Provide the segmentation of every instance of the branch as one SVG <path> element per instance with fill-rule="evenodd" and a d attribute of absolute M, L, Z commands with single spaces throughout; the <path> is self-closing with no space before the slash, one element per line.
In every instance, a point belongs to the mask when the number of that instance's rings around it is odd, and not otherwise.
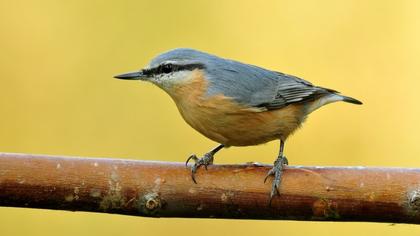
<path fill-rule="evenodd" d="M 192 182 L 189 170 L 181 163 L 152 162 L 114 159 L 54 157 L 50 156 L 0 153 L 0 206 L 69 210 L 74 211 L 102 212 L 129 215 L 159 217 L 176 217 L 250 219 L 321 220 L 334 221 L 364 221 L 406 223 L 420 223 L 420 169 L 343 167 L 287 167 L 284 173 L 280 191 L 282 196 L 275 197 L 269 207 L 270 180 L 264 185 L 263 180 L 270 166 L 256 164 L 232 165 L 217 165 L 209 166 L 207 171 L 200 167 L 196 177 L 198 184 Z"/>

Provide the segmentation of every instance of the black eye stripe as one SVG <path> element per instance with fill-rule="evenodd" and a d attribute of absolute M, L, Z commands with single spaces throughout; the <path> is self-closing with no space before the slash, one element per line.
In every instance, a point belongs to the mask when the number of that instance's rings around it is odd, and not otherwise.
<path fill-rule="evenodd" d="M 202 64 L 198 63 L 193 63 L 195 64 L 186 64 L 182 65 L 172 64 L 163 64 L 153 68 L 147 69 L 145 69 L 142 71 L 144 75 L 148 76 L 152 76 L 162 74 L 167 74 L 173 72 L 187 70 L 191 71 L 195 69 L 203 69 L 206 67 Z"/>

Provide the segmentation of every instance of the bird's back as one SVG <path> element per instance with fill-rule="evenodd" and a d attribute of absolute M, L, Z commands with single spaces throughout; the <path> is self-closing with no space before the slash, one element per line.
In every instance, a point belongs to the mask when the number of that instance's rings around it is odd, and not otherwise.
<path fill-rule="evenodd" d="M 316 86 L 309 82 L 295 76 L 289 75 L 279 72 L 269 70 L 259 67 L 231 60 L 211 56 L 207 58 L 206 65 L 207 78 L 210 82 L 208 90 L 208 95 L 222 94 L 232 98 L 237 102 L 246 106 L 259 108 L 262 110 L 267 110 L 280 109 L 290 104 L 310 102 L 330 94 L 337 94 L 338 92 L 334 90 Z"/>

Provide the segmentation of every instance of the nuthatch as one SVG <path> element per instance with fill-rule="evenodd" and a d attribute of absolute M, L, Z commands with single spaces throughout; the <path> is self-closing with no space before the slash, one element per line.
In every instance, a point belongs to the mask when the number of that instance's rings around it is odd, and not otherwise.
<path fill-rule="evenodd" d="M 274 163 L 274 167 L 269 171 L 264 181 L 265 182 L 268 176 L 274 176 L 270 198 L 279 193 L 278 189 L 284 165 L 288 165 L 288 161 L 283 154 L 285 141 L 302 123 L 308 114 L 324 105 L 338 101 L 342 101 L 357 104 L 363 103 L 353 98 L 341 95 L 334 90 L 313 85 L 309 82 L 294 76 L 219 57 L 195 50 L 182 48 L 169 51 L 155 57 L 146 68 L 139 71 L 115 76 L 117 79 L 142 80 L 151 82 L 167 92 L 175 102 L 182 116 L 187 123 L 203 135 L 221 144 L 200 158 L 195 155 L 190 156 L 187 161 L 192 159 L 196 162 L 191 169 L 193 182 L 196 182 L 194 175 L 200 166 L 206 167 L 213 163 L 214 155 L 222 148 L 232 146 L 245 146 L 262 144 L 274 140 L 280 140 L 280 148 L 278 156 Z"/>

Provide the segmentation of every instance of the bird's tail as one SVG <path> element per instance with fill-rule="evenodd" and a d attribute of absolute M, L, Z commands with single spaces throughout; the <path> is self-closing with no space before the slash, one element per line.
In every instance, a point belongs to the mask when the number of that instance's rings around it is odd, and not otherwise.
<path fill-rule="evenodd" d="M 354 104 L 362 105 L 362 102 L 358 100 L 351 97 L 346 96 L 339 94 L 337 93 L 339 92 L 334 91 L 334 93 L 331 93 L 318 99 L 314 101 L 308 106 L 307 113 L 308 114 L 323 106 L 333 102 L 342 101 Z"/>
<path fill-rule="evenodd" d="M 362 102 L 354 98 L 346 96 L 340 95 L 338 95 L 342 97 L 342 101 L 354 104 L 360 105 L 364 104 Z"/>

